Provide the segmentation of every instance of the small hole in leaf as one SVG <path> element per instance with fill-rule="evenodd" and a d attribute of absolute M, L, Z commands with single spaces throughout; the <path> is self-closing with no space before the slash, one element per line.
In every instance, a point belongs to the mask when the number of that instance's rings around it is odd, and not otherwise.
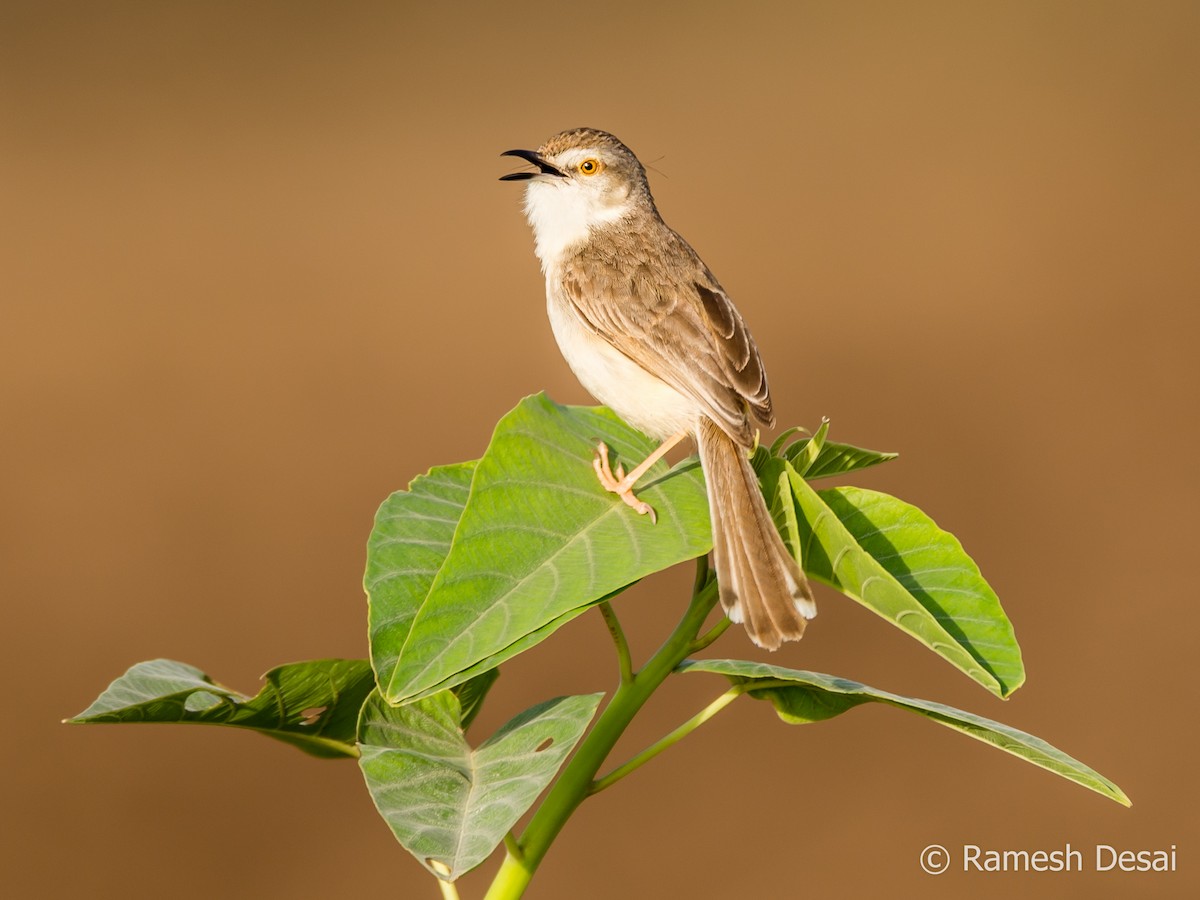
<path fill-rule="evenodd" d="M 223 704 L 232 709 L 236 709 L 238 705 L 238 699 L 224 694 L 214 694 L 207 691 L 197 690 L 188 696 L 185 701 L 185 710 L 189 712 L 197 712 L 206 711 Z"/>
<path fill-rule="evenodd" d="M 451 870 L 445 863 L 432 857 L 426 857 L 424 861 L 427 866 L 440 878 L 446 881 L 450 881 Z"/>
<path fill-rule="evenodd" d="M 327 710 L 328 706 L 321 706 L 304 709 L 300 714 L 301 720 L 299 724 L 306 726 L 314 725 Z"/>
<path fill-rule="evenodd" d="M 544 740 L 535 748 L 535 752 L 541 752 L 549 748 L 554 744 L 554 740 L 551 736 Z"/>

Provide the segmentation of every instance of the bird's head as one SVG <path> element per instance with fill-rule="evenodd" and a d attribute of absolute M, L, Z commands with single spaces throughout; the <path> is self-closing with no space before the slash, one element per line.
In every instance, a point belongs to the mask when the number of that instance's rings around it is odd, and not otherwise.
<path fill-rule="evenodd" d="M 654 209 L 644 168 L 632 151 L 613 135 L 595 129 L 577 128 L 555 135 L 536 150 L 510 150 L 501 155 L 521 158 L 536 167 L 538 171 L 523 171 L 501 176 L 502 181 L 526 181 L 525 213 L 535 233 L 537 254 L 544 267 L 551 265 L 566 251 L 587 239 L 593 230 L 611 225 L 629 216 Z"/>

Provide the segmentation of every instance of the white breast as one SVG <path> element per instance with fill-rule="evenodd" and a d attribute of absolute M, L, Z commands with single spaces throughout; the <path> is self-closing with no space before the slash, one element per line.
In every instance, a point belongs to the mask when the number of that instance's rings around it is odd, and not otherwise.
<path fill-rule="evenodd" d="M 598 400 L 639 430 L 660 440 L 684 430 L 693 431 L 701 411 L 699 405 L 638 365 L 588 328 L 567 298 L 562 296 L 557 286 L 557 275 L 552 271 L 547 271 L 547 309 L 552 329 L 561 352 L 581 384 Z"/>

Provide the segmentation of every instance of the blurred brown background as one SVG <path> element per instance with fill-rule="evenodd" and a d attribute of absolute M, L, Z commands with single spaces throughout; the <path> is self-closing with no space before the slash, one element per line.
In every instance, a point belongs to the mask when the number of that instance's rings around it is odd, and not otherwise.
<path fill-rule="evenodd" d="M 901 460 L 854 480 L 915 501 L 965 542 L 1002 598 L 1024 648 L 1029 683 L 1004 705 L 865 610 L 825 590 L 807 638 L 770 658 L 965 707 L 1040 734 L 1115 779 L 1136 802 L 1131 811 L 929 722 L 876 706 L 812 728 L 784 728 L 764 705 L 742 701 L 672 752 L 583 808 L 554 847 L 529 897 L 706 897 L 1197 896 L 1200 884 L 1196 759 L 1196 316 L 1200 220 L 1200 7 L 1193 3 L 537 4 L 4 3 L 0 8 L 0 489 L 0 574 L 6 618 L 2 879 L 7 897 L 318 897 L 355 892 L 433 898 L 437 888 L 378 820 L 354 763 L 323 763 L 251 734 L 180 728 L 61 727 L 132 662 L 161 655 L 191 662 L 244 691 L 275 663 L 365 652 L 363 548 L 376 505 L 427 467 L 480 455 L 495 419 L 530 391 L 587 403 L 554 348 L 518 187 L 495 181 L 515 164 L 496 155 L 581 123 L 615 131 L 648 163 L 660 208 L 716 271 L 751 323 L 767 362 L 782 425 L 832 418 L 834 438 L 903 453 Z M 475 731 L 478 740 L 523 707 L 555 694 L 612 688 L 614 669 L 602 624 L 587 615 L 508 667 Z M 931 842 L 1010 849 L 1179 847 L 1176 874 L 922 875 L 916 857 Z M 689 571 L 655 578 L 619 603 L 640 655 L 649 653 L 680 611 Z M 626 755 L 670 729 L 723 688 L 699 678 L 651 704 L 622 749 Z M 735 630 L 714 651 L 764 658 Z M 461 882 L 464 898 L 482 894 L 492 862 Z"/>

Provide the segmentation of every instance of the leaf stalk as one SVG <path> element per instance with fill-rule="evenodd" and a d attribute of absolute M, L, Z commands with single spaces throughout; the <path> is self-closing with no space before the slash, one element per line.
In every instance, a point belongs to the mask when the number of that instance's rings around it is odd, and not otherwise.
<path fill-rule="evenodd" d="M 598 608 L 612 637 L 618 656 L 620 683 L 627 684 L 634 679 L 630 650 L 622 627 L 610 602 L 606 600 L 599 604 Z"/>
<path fill-rule="evenodd" d="M 596 794 L 620 780 L 684 738 L 746 692 L 742 685 L 736 685 L 718 697 L 698 713 L 674 730 L 605 776 L 595 781 L 589 793 Z"/>

